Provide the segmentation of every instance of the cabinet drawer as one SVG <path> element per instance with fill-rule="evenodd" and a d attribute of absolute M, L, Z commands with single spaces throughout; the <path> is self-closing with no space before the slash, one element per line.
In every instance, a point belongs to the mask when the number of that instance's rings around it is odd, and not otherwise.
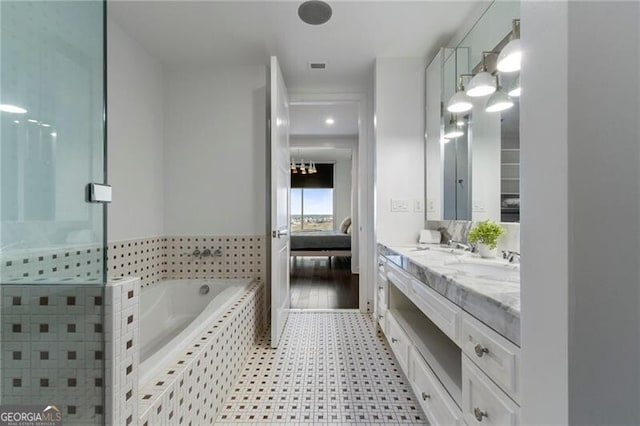
<path fill-rule="evenodd" d="M 376 294 L 381 297 L 385 304 L 388 304 L 387 295 L 387 291 L 388 283 L 386 277 L 386 275 L 384 276 L 383 277 L 379 271 L 378 272 L 376 284 Z"/>
<path fill-rule="evenodd" d="M 434 425 L 463 425 L 461 410 L 457 406 L 418 352 L 413 347 L 410 351 L 410 364 L 411 380 L 414 391 L 430 423 Z"/>
<path fill-rule="evenodd" d="M 512 398 L 519 403 L 520 386 L 519 377 L 520 349 L 500 335 L 465 312 L 463 316 L 462 326 L 461 347 L 464 353 L 499 386 Z"/>
<path fill-rule="evenodd" d="M 383 256 L 379 255 L 378 258 L 377 267 L 378 265 L 378 273 L 385 277 L 386 280 L 386 260 Z"/>
<path fill-rule="evenodd" d="M 406 373 L 408 365 L 408 359 L 409 339 L 402 328 L 395 319 L 391 311 L 387 310 L 386 316 L 387 326 L 387 334 L 386 332 L 387 339 L 403 371 Z"/>
<path fill-rule="evenodd" d="M 476 425 L 503 425 L 514 426 L 518 425 L 520 416 L 519 407 L 482 372 L 467 356 L 463 355 L 462 360 L 462 378 L 463 382 L 462 387 L 463 417 L 469 426 Z"/>
<path fill-rule="evenodd" d="M 387 306 L 385 302 L 381 298 L 379 293 L 378 296 L 378 302 L 377 300 L 378 305 L 377 316 L 376 320 L 386 337 L 388 328 L 387 327 L 386 317 L 387 315 Z"/>
<path fill-rule="evenodd" d="M 392 283 L 407 296 L 410 296 L 411 278 L 403 271 L 398 268 L 394 265 L 388 263 L 387 273 L 387 277 L 388 281 Z"/>
<path fill-rule="evenodd" d="M 433 290 L 423 283 L 413 279 L 412 284 L 413 296 L 412 300 L 417 307 L 452 340 L 458 345 L 460 341 L 460 327 L 463 310 Z"/>

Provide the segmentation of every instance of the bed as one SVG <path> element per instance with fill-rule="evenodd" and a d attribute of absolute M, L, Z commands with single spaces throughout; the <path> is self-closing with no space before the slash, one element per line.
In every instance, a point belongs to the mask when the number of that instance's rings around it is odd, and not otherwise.
<path fill-rule="evenodd" d="M 292 232 L 291 237 L 291 256 L 328 256 L 351 257 L 351 234 L 344 233 L 337 231 L 316 231 L 302 231 Z"/>

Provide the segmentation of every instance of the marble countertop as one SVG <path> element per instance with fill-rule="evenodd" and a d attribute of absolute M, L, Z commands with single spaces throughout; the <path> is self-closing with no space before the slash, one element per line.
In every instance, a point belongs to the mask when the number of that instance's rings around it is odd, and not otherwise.
<path fill-rule="evenodd" d="M 404 270 L 515 344 L 520 346 L 520 292 L 519 265 L 514 265 L 500 259 L 485 260 L 475 254 L 434 246 L 425 250 L 418 249 L 416 245 L 410 246 L 388 245 L 379 243 L 379 253 L 387 258 L 392 263 Z M 498 279 L 488 274 L 476 271 L 465 271 L 456 267 L 455 263 L 471 263 L 475 265 L 498 265 L 505 273 Z"/>

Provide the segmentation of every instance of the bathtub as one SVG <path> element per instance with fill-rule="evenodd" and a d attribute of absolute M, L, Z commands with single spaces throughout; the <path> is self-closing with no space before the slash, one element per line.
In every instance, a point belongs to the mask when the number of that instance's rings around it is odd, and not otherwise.
<path fill-rule="evenodd" d="M 166 280 L 149 287 L 143 288 L 140 294 L 140 350 L 139 383 L 140 388 L 162 371 L 190 343 L 230 306 L 237 301 L 239 296 L 253 283 L 252 279 L 185 279 L 183 280 Z"/>

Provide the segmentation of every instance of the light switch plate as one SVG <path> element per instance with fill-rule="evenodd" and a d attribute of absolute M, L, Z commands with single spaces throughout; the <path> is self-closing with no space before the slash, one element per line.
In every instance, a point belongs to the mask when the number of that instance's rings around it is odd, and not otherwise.
<path fill-rule="evenodd" d="M 409 212 L 409 200 L 393 199 L 391 201 L 391 211 L 394 212 Z"/>

